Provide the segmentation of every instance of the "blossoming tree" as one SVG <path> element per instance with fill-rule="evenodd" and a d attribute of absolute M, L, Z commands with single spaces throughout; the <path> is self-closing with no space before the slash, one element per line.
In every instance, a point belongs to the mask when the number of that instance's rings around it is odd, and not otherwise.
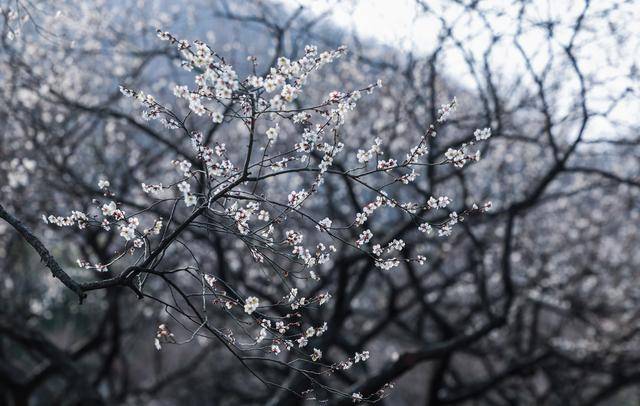
<path fill-rule="evenodd" d="M 81 403 L 210 402 L 212 396 L 226 404 L 299 404 L 302 398 L 347 405 L 359 400 L 437 404 L 465 403 L 594 404 L 637 382 L 633 280 L 638 258 L 634 253 L 637 186 L 633 124 L 621 120 L 618 108 L 633 101 L 634 75 L 593 68 L 590 45 L 616 54 L 608 39 L 624 41 L 625 30 L 617 26 L 615 38 L 603 35 L 630 7 L 578 2 L 563 14 L 540 17 L 544 5 L 523 2 L 516 7 L 415 2 L 439 33 L 431 51 L 416 56 L 353 38 L 322 22 L 324 16 L 262 2 L 224 2 L 177 7 L 160 2 L 111 7 L 109 3 L 71 2 L 59 12 L 21 2 L 4 12 L 1 59 L 3 132 L 0 153 L 1 223 L 0 263 L 6 275 L 0 294 L 7 307 L 0 315 L 0 384 L 9 399 L 57 399 Z M 187 38 L 206 38 L 208 42 L 186 42 L 150 27 L 167 27 Z M 25 239 L 53 271 L 55 280 L 43 273 Z M 610 123 L 617 137 L 601 136 Z M 600 60 L 624 62 L 624 54 Z M 184 390 L 186 380 L 203 390 Z"/>
<path fill-rule="evenodd" d="M 192 140 L 193 155 L 166 163 L 175 166 L 176 174 L 160 183 L 140 184 L 150 201 L 132 213 L 123 208 L 107 179 L 97 181 L 105 199 L 94 199 L 94 211 L 43 216 L 44 221 L 60 227 L 95 228 L 119 233 L 123 245 L 105 264 L 78 259 L 78 266 L 90 270 L 115 273 L 114 268 L 123 267 L 114 277 L 81 283 L 70 278 L 34 235 L 4 209 L 0 214 L 35 247 L 56 277 L 83 300 L 90 291 L 121 286 L 130 287 L 140 299 L 147 297 L 167 307 L 184 331 L 178 339 L 166 324 L 159 324 L 154 346 L 160 351 L 164 343 L 188 343 L 197 336 L 215 339 L 227 347 L 259 380 L 271 385 L 280 386 L 261 377 L 250 365 L 257 361 L 282 363 L 308 379 L 310 388 L 299 395 L 315 397 L 317 388 L 369 402 L 384 397 L 386 386 L 366 396 L 360 393 L 347 394 L 323 384 L 315 377 L 346 369 L 369 358 L 369 351 L 363 350 L 337 363 L 322 362 L 323 350 L 314 346 L 329 327 L 326 321 L 314 324 L 305 318 L 306 309 L 326 304 L 331 298 L 331 292 L 319 292 L 309 297 L 298 292 L 320 278 L 318 271 L 338 249 L 353 249 L 356 255 L 366 255 L 381 272 L 390 272 L 402 262 L 425 265 L 425 255 L 399 256 L 406 244 L 401 238 L 380 239 L 366 226 L 377 211 L 394 210 L 415 222 L 415 232 L 445 236 L 469 215 L 486 210 L 491 204 L 473 205 L 462 212 L 446 211 L 441 220 L 429 221 L 424 214 L 448 208 L 448 196 L 425 196 L 419 201 L 406 201 L 401 198 L 401 188 L 416 180 L 420 166 L 451 164 L 461 169 L 468 161 L 479 159 L 479 151 L 469 152 L 475 143 L 490 138 L 490 128 L 475 131 L 473 141 L 447 150 L 442 159 L 429 161 L 426 143 L 455 110 L 456 100 L 442 106 L 436 123 L 418 137 L 403 157 L 383 159 L 382 140 L 377 137 L 369 148 L 358 150 L 355 159 L 345 156 L 343 138 L 349 136 L 341 128 L 363 93 L 371 94 L 382 82 L 355 90 L 333 91 L 323 100 L 305 101 L 304 87 L 312 74 L 342 56 L 347 49 L 319 52 L 315 46 L 306 46 L 303 58 L 293 61 L 281 56 L 264 77 L 253 74 L 242 80 L 224 58 L 202 42 L 179 40 L 167 32 L 158 31 L 158 37 L 176 46 L 183 56 L 182 67 L 195 73 L 195 86 L 176 85 L 174 96 L 188 105 L 188 113 L 180 114 L 148 94 L 121 86 L 119 91 L 141 103 L 145 120 L 159 120 L 167 130 Z M 238 289 L 222 276 L 206 272 L 197 256 L 192 253 L 191 263 L 175 267 L 162 259 L 180 249 L 190 250 L 187 238 L 190 233 L 220 234 L 237 241 L 255 261 L 254 270 L 265 283 L 273 284 L 266 299 Z M 349 223 L 335 224 L 329 216 L 321 219 L 304 208 L 330 176 L 342 178 L 354 188 L 366 189 L 375 198 L 360 209 Z M 247 131 L 243 139 L 236 139 L 230 147 L 196 129 L 200 117 L 224 126 L 237 121 Z M 164 282 L 167 292 L 159 296 L 146 291 L 153 278 Z M 236 321 L 236 330 L 224 330 L 216 325 L 218 317 L 229 317 Z M 152 216 L 152 208 L 166 205 L 172 207 L 169 219 Z M 311 223 L 317 232 L 314 236 L 299 227 L 302 222 Z M 250 56 L 254 72 L 258 69 L 258 60 Z M 283 193 L 283 188 L 297 184 L 299 188 Z"/>

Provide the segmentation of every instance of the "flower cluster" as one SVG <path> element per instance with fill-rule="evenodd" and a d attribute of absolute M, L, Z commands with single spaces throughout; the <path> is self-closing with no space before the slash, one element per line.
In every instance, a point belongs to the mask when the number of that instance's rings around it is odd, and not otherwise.
<path fill-rule="evenodd" d="M 370 351 L 357 351 L 355 355 L 329 365 L 321 364 L 327 358 L 319 339 L 329 328 L 327 321 L 307 321 L 307 309 L 330 304 L 331 293 L 312 290 L 331 267 L 334 254 L 341 248 L 363 252 L 382 272 L 398 267 L 403 261 L 424 264 L 427 258 L 400 235 L 389 235 L 390 230 L 377 227 L 372 218 L 387 210 L 412 219 L 416 225 L 412 232 L 424 239 L 436 229 L 439 236 L 450 236 L 454 226 L 473 213 L 485 211 L 488 206 L 453 209 L 450 197 L 425 195 L 414 201 L 402 189 L 417 182 L 424 166 L 452 163 L 458 168 L 480 155 L 466 153 L 468 148 L 491 137 L 490 128 L 474 131 L 474 140 L 445 152 L 443 162 L 429 162 L 427 143 L 456 110 L 456 98 L 440 108 L 437 121 L 400 152 L 386 147 L 384 137 L 376 137 L 371 145 L 356 151 L 344 144 L 344 125 L 364 95 L 383 85 L 379 82 L 353 90 L 335 90 L 311 103 L 305 98 L 309 75 L 346 54 L 345 47 L 321 52 L 314 46 L 307 46 L 299 59 L 279 57 L 266 73 L 258 77 L 255 58 L 248 59 L 254 64 L 251 75 L 241 79 L 233 66 L 203 42 L 180 40 L 169 33 L 158 30 L 158 37 L 176 47 L 183 59 L 182 67 L 194 73 L 194 85 L 178 84 L 172 88 L 179 107 L 173 108 L 148 94 L 121 86 L 121 93 L 140 102 L 144 119 L 159 121 L 190 149 L 171 158 L 170 180 L 142 184 L 143 198 L 153 200 L 146 208 L 128 216 L 123 203 L 116 202 L 108 180 L 102 178 L 97 184 L 107 200 L 95 203 L 100 211 L 93 217 L 74 211 L 68 218 L 49 216 L 46 220 L 57 225 L 95 225 L 107 231 L 116 226 L 124 247 L 109 264 L 92 266 L 105 270 L 125 255 L 141 248 L 138 261 L 153 269 L 161 264 L 166 251 L 184 247 L 195 265 L 175 270 L 189 273 L 201 286 L 203 322 L 191 331 L 192 338 L 204 327 L 218 330 L 207 308 L 212 306 L 238 324 L 238 329 L 227 328 L 220 336 L 239 349 L 259 350 L 273 358 L 283 351 L 302 353 L 304 361 L 317 363 L 321 374 L 347 369 L 370 358 Z M 214 275 L 202 271 L 197 252 L 185 243 L 191 232 L 246 249 L 247 256 L 232 263 L 248 261 L 247 278 L 273 282 L 264 292 L 276 292 L 284 286 L 285 296 L 280 300 L 257 289 L 232 286 L 224 272 Z M 315 199 L 320 189 L 333 177 L 363 191 L 353 191 L 357 209 L 346 214 L 349 224 L 342 224 L 344 216 L 327 216 Z M 216 128 L 247 130 L 238 142 L 220 137 L 215 132 L 192 128 L 203 122 Z M 172 213 L 165 234 L 161 219 L 155 219 L 152 227 L 140 230 L 149 213 L 163 209 Z M 176 340 L 165 324 L 158 326 L 155 346 Z M 353 393 L 354 401 L 368 400 L 361 394 Z M 163 235 L 157 244 L 151 235 Z M 85 269 L 93 265 L 80 261 Z M 159 193 L 166 189 L 177 193 Z M 372 398 L 381 398 L 383 390 Z"/>

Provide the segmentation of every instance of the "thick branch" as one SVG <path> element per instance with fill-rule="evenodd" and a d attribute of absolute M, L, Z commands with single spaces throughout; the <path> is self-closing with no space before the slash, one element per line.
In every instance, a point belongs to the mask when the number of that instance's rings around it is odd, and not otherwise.
<path fill-rule="evenodd" d="M 66 273 L 64 271 L 38 237 L 35 236 L 27 226 L 14 216 L 6 211 L 2 205 L 0 205 L 0 217 L 9 223 L 37 252 L 40 256 L 41 260 L 51 271 L 54 277 L 59 279 L 62 283 L 78 295 L 81 303 L 86 296 L 86 295 L 79 283 L 74 280 Z"/>

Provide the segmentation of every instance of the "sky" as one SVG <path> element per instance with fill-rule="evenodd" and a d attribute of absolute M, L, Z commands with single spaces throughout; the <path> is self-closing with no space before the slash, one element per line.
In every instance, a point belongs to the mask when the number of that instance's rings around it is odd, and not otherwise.
<path fill-rule="evenodd" d="M 576 42 L 579 47 L 581 68 L 587 78 L 597 84 L 590 87 L 591 110 L 607 109 L 609 99 L 623 93 L 627 88 L 636 94 L 617 107 L 616 119 L 629 123 L 634 122 L 640 107 L 640 79 L 631 77 L 631 72 L 640 70 L 640 10 L 637 0 L 601 0 L 591 3 L 589 10 L 588 28 L 581 31 L 581 36 Z M 416 0 L 284 0 L 292 6 L 303 5 L 319 13 L 330 11 L 333 21 L 344 28 L 355 31 L 360 37 L 368 37 L 391 46 L 419 53 L 427 53 L 438 43 L 437 39 L 440 23 L 434 18 L 426 15 Z M 573 25 L 583 10 L 584 1 L 562 0 L 531 0 L 525 20 L 527 25 L 526 34 L 519 36 L 521 45 L 529 55 L 536 70 L 542 72 L 549 57 L 545 51 L 547 31 L 541 22 L 553 21 L 559 23 L 554 30 L 554 54 L 564 56 L 563 47 L 571 41 Z M 436 0 L 424 0 L 423 3 L 434 9 L 450 23 L 456 21 L 456 36 L 465 42 L 465 48 L 474 54 L 476 60 L 481 60 L 489 39 L 486 28 L 480 19 L 455 5 L 444 10 L 445 5 L 455 3 Z M 520 9 L 509 0 L 482 0 L 477 5 L 485 11 L 492 29 L 510 38 L 518 28 L 514 22 Z M 492 65 L 498 68 L 499 74 L 508 75 L 512 72 L 522 72 L 525 68 L 516 62 L 521 58 L 513 58 L 513 52 L 517 52 L 512 42 L 505 42 L 504 46 L 497 47 L 493 55 Z M 455 52 L 447 54 L 454 57 L 447 62 L 448 72 L 463 83 L 473 84 L 461 55 L 455 56 Z M 592 17 L 605 10 L 609 13 L 606 20 Z M 559 103 L 559 108 L 572 108 L 567 104 Z M 602 128 L 598 133 L 615 130 Z"/>
<path fill-rule="evenodd" d="M 284 2 L 293 5 L 304 5 L 318 12 L 331 10 L 333 21 L 345 28 L 356 31 L 362 37 L 370 37 L 384 43 L 406 49 L 425 49 L 425 45 L 435 40 L 437 33 L 433 26 L 428 24 L 417 24 L 415 20 L 419 10 L 415 0 L 372 0 L 358 1 L 296 0 L 287 0 Z"/>

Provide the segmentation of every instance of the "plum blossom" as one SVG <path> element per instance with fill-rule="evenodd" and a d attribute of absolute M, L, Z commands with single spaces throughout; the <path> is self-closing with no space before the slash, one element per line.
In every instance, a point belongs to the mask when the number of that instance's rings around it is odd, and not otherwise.
<path fill-rule="evenodd" d="M 195 195 L 191 194 L 187 194 L 184 198 L 185 203 L 188 208 L 197 204 L 197 198 Z"/>
<path fill-rule="evenodd" d="M 486 140 L 490 138 L 491 136 L 491 128 L 484 128 L 482 129 L 476 129 L 474 132 L 474 136 L 477 141 Z"/>
<path fill-rule="evenodd" d="M 277 123 L 275 127 L 270 127 L 266 132 L 267 138 L 272 142 L 276 140 L 278 136 L 279 130 L 278 125 Z"/>
<path fill-rule="evenodd" d="M 254 296 L 250 296 L 245 300 L 244 309 L 245 313 L 250 314 L 252 314 L 259 306 L 259 300 L 258 298 Z"/>
<path fill-rule="evenodd" d="M 320 231 L 324 231 L 325 233 L 330 227 L 331 229 L 332 221 L 332 220 L 328 218 L 324 218 L 317 223 L 319 224 L 315 227 Z"/>
<path fill-rule="evenodd" d="M 110 186 L 110 182 L 109 181 L 104 179 L 100 179 L 98 183 L 98 187 L 101 189 L 105 189 L 109 187 Z"/>

